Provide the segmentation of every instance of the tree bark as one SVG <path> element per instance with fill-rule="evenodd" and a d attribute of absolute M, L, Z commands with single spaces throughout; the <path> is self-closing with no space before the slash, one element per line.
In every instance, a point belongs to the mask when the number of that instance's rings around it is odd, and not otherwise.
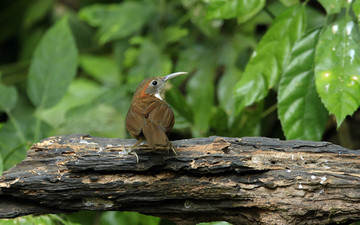
<path fill-rule="evenodd" d="M 92 137 L 80 134 L 51 137 L 33 145 L 22 162 L 5 172 L 0 179 L 0 218 L 9 218 L 29 214 L 58 213 L 67 213 L 79 210 L 103 210 L 134 211 L 169 219 L 179 224 L 194 224 L 199 222 L 224 220 L 234 224 L 318 224 L 347 223 L 360 220 L 360 151 L 350 150 L 330 143 L 292 140 L 288 141 L 259 137 L 230 138 L 224 137 L 213 137 L 173 141 L 177 155 L 165 149 L 151 150 L 145 144 L 136 149 L 140 162 L 136 164 L 136 157 L 125 152 L 134 144 L 135 140 Z"/>

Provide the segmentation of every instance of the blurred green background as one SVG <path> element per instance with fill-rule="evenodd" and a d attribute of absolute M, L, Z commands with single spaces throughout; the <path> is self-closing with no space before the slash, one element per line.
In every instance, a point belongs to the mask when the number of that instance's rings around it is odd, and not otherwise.
<path fill-rule="evenodd" d="M 360 149 L 360 37 L 359 33 L 360 1 L 325 0 L 313 1 L 281 0 L 232 0 L 183 0 L 179 1 L 161 0 L 1 0 L 0 8 L 0 173 L 24 159 L 26 152 L 32 144 L 48 136 L 79 133 L 105 137 L 131 138 L 125 128 L 124 120 L 135 88 L 145 77 L 166 75 L 178 71 L 185 71 L 190 73 L 172 80 L 166 92 L 166 100 L 174 110 L 176 121 L 174 128 L 169 135 L 171 140 L 212 135 L 240 137 L 245 136 L 262 136 L 286 139 L 325 140 L 353 149 Z M 28 217 L 15 220 L 1 220 L 0 224 L 27 224 L 37 220 L 48 220 L 55 224 L 119 224 L 115 221 L 129 221 L 120 224 L 170 224 L 157 218 L 143 216 L 135 213 L 97 212 L 81 212 L 70 216 L 58 216 Z"/>

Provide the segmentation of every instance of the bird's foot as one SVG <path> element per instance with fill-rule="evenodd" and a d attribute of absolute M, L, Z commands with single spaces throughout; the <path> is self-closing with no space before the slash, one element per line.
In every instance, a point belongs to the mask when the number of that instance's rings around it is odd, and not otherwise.
<path fill-rule="evenodd" d="M 139 158 L 136 152 L 132 151 L 135 149 L 131 148 L 130 150 L 125 150 L 126 154 L 135 156 L 136 158 L 136 162 L 138 165 L 139 161 Z"/>
<path fill-rule="evenodd" d="M 130 151 L 129 154 L 134 155 L 136 158 L 136 162 L 138 165 L 139 161 L 139 158 L 136 152 L 132 151 Z"/>
<path fill-rule="evenodd" d="M 136 152 L 132 151 L 142 142 L 142 139 L 138 139 L 140 140 L 136 140 L 138 141 L 131 147 L 129 151 L 126 151 L 126 153 L 130 155 L 134 155 L 136 157 L 136 161 L 137 165 L 139 162 L 139 158 Z"/>

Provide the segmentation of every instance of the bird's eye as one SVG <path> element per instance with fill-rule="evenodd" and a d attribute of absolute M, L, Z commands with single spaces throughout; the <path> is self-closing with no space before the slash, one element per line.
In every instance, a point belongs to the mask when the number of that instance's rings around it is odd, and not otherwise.
<path fill-rule="evenodd" d="M 153 82 L 152 80 L 152 85 L 156 86 L 158 83 L 155 79 Z"/>

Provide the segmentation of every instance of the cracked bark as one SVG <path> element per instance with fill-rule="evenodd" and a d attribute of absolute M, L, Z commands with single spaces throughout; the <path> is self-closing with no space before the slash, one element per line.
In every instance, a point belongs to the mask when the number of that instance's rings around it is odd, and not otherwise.
<path fill-rule="evenodd" d="M 135 211 L 172 220 L 178 224 L 194 224 L 198 222 L 225 220 L 234 224 L 318 224 L 347 223 L 360 220 L 360 152 L 343 148 L 326 142 L 288 141 L 259 137 L 230 138 L 222 137 L 213 137 L 173 141 L 178 157 L 166 150 L 153 151 L 144 146 L 136 150 L 140 160 L 138 165 L 135 157 L 124 153 L 124 148 L 129 149 L 136 140 L 102 138 L 85 135 L 52 136 L 33 145 L 22 162 L 5 172 L 0 179 L 0 218 L 9 218 L 28 214 L 65 213 L 81 210 L 102 210 Z"/>

